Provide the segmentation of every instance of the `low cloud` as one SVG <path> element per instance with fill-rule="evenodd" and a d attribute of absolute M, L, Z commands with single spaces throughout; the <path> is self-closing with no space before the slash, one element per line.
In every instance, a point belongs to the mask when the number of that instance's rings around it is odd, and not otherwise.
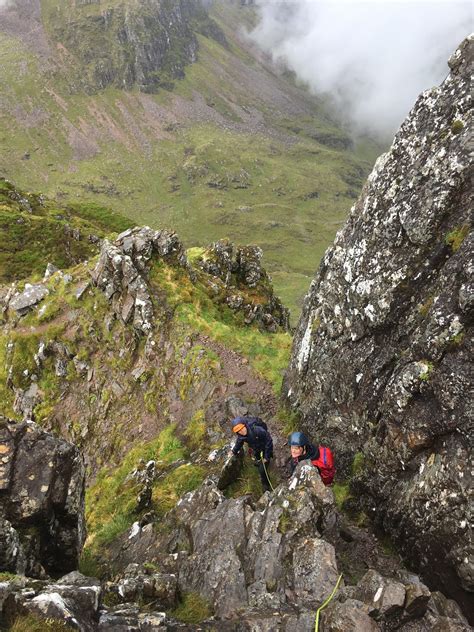
<path fill-rule="evenodd" d="M 453 1 L 393 1 L 369 0 L 364 2 L 344 0 L 319 0 L 311 2 L 303 0 L 281 1 L 257 0 L 262 20 L 250 36 L 276 60 L 282 61 L 317 94 L 329 95 L 341 114 L 358 134 L 366 132 L 385 138 L 393 135 L 411 108 L 420 92 L 441 82 L 448 72 L 447 59 L 472 28 L 472 8 L 470 3 Z"/>

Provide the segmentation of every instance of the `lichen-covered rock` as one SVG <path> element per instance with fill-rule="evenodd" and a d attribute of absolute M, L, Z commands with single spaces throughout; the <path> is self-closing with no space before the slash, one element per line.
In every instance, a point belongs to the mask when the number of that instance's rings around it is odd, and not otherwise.
<path fill-rule="evenodd" d="M 339 471 L 348 473 L 356 451 L 364 454 L 362 471 L 358 477 L 358 493 L 371 513 L 395 539 L 412 563 L 422 569 L 431 580 L 467 604 L 474 589 L 474 562 L 467 515 L 470 481 L 472 399 L 467 396 L 472 385 L 472 275 L 473 235 L 470 226 L 471 187 L 467 146 L 470 135 L 470 93 L 469 70 L 473 41 L 468 37 L 449 61 L 451 72 L 442 85 L 422 94 L 397 134 L 389 152 L 380 157 L 346 223 L 327 252 L 306 298 L 296 334 L 284 391 L 291 406 L 299 410 L 308 431 L 335 449 Z"/>
<path fill-rule="evenodd" d="M 10 298 L 9 307 L 17 312 L 21 316 L 26 314 L 31 309 L 44 299 L 49 294 L 49 290 L 42 284 L 31 284 L 27 283 L 24 290 L 15 294 Z"/>
<path fill-rule="evenodd" d="M 198 262 L 201 269 L 209 275 L 215 277 L 221 281 L 222 288 L 215 284 L 215 293 L 231 310 L 243 312 L 246 324 L 257 323 L 265 329 L 271 332 L 276 332 L 280 327 L 284 330 L 289 330 L 289 311 L 274 294 L 271 280 L 261 263 L 263 252 L 258 246 L 248 246 L 237 248 L 227 240 L 219 240 L 208 247 Z"/>
<path fill-rule="evenodd" d="M 168 261 L 172 261 L 181 266 L 186 267 L 187 261 L 182 245 L 176 234 L 165 230 L 156 231 L 148 227 L 138 227 L 122 232 L 112 244 L 105 239 L 102 245 L 100 257 L 93 274 L 93 280 L 111 302 L 115 313 L 124 323 L 132 322 L 134 327 L 139 331 L 145 334 L 149 333 L 153 327 L 153 304 L 147 281 L 147 265 L 154 254 Z"/>
<path fill-rule="evenodd" d="M 43 576 L 45 572 L 56 573 L 76 568 L 85 537 L 84 502 L 85 469 L 81 455 L 73 445 L 60 440 L 45 432 L 32 422 L 16 423 L 0 418 L 0 570 L 23 573 L 33 576 Z"/>

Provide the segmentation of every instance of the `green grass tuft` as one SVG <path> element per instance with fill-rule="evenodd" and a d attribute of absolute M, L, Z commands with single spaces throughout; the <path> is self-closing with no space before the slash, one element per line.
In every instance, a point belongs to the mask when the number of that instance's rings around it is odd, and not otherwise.
<path fill-rule="evenodd" d="M 200 623 L 212 616 L 212 610 L 209 603 L 197 593 L 193 592 L 184 594 L 181 603 L 169 614 L 174 618 L 185 623 L 194 624 Z"/>
<path fill-rule="evenodd" d="M 75 629 L 69 626 L 65 621 L 58 620 L 51 618 L 42 618 L 31 615 L 25 615 L 17 618 L 9 629 L 9 632 L 63 632 L 72 631 Z"/>

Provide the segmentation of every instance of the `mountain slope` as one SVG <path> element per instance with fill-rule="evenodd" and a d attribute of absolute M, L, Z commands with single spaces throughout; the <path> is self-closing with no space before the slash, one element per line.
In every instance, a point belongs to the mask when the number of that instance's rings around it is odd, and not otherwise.
<path fill-rule="evenodd" d="M 171 91 L 155 87 L 152 94 L 138 90 L 143 84 L 125 78 L 140 75 L 137 64 L 127 71 L 118 61 L 110 81 L 89 79 L 97 75 L 96 35 L 83 26 L 85 12 L 103 21 L 113 8 L 127 12 L 131 3 L 124 1 L 101 5 L 76 5 L 73 24 L 82 39 L 81 52 L 69 38 L 64 19 L 53 11 L 53 1 L 24 0 L 3 11 L 0 29 L 0 57 L 3 69 L 0 108 L 0 171 L 20 186 L 40 190 L 53 197 L 91 201 L 117 210 L 139 223 L 176 229 L 187 245 L 203 245 L 210 240 L 229 236 L 241 243 L 255 242 L 263 247 L 274 282 L 285 300 L 294 308 L 320 257 L 336 232 L 371 165 L 378 149 L 369 143 L 354 144 L 325 111 L 323 105 L 282 74 L 277 74 L 240 34 L 241 23 L 251 18 L 250 10 L 225 2 L 216 2 L 212 10 L 215 23 L 201 17 L 198 24 L 182 15 L 182 26 L 196 53 L 181 59 L 182 63 Z M 105 59 L 121 59 L 127 46 L 116 39 L 105 42 Z M 147 50 L 140 29 L 134 33 L 142 50 Z M 177 31 L 177 49 L 183 51 L 183 44 Z M 127 90 L 116 87 L 120 75 Z M 32 29 L 36 35 L 34 45 L 28 37 Z M 84 61 L 85 50 L 91 52 L 91 59 Z M 149 67 L 142 75 L 156 72 Z"/>

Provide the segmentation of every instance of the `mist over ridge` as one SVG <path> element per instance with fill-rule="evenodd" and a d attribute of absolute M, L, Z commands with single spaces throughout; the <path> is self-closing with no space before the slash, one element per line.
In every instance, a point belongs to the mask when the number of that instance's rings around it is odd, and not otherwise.
<path fill-rule="evenodd" d="M 411 108 L 420 92 L 440 83 L 448 72 L 446 61 L 462 40 L 472 29 L 472 8 L 470 2 L 452 2 L 431 0 L 388 2 L 337 0 L 308 1 L 296 0 L 288 2 L 257 0 L 261 20 L 251 34 L 252 38 L 277 61 L 282 62 L 310 87 L 314 93 L 329 95 L 342 116 L 356 133 L 370 133 L 389 140 Z"/>

